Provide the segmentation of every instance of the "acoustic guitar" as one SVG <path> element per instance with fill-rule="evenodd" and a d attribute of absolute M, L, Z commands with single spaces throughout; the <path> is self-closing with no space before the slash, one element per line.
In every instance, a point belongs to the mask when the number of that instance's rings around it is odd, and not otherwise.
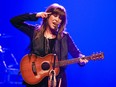
<path fill-rule="evenodd" d="M 21 60 L 20 65 L 20 69 L 22 77 L 26 83 L 31 84 L 33 85 L 38 83 L 42 81 L 41 80 L 47 76 L 49 76 L 49 73 L 53 68 L 54 65 L 54 69 L 57 76 L 58 75 L 60 70 L 59 67 L 64 66 L 75 63 L 79 63 L 79 60 L 80 58 L 75 58 L 68 60 L 58 61 L 58 60 L 57 56 L 53 54 L 49 54 L 43 57 L 37 56 L 34 54 L 26 54 Z M 104 56 L 103 52 L 101 52 L 99 53 L 93 54 L 89 56 L 81 57 L 82 58 L 80 59 L 95 60 L 99 60 L 104 58 Z M 54 64 L 55 61 L 55 66 Z"/>

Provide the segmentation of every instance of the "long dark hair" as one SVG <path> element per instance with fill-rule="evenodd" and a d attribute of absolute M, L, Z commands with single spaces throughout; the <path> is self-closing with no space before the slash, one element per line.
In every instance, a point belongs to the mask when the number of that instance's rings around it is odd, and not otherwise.
<path fill-rule="evenodd" d="M 62 37 L 64 29 L 65 29 L 66 23 L 67 22 L 66 15 L 66 11 L 64 7 L 56 3 L 55 3 L 51 5 L 46 9 L 45 13 L 46 12 L 50 12 L 51 13 L 48 17 L 48 18 L 44 19 L 43 20 L 39 30 L 40 30 L 40 34 L 42 34 L 45 30 L 47 26 L 47 19 L 50 17 L 50 15 L 55 14 L 61 15 L 60 16 L 62 21 L 58 28 L 57 37 L 57 39 L 60 39 Z"/>

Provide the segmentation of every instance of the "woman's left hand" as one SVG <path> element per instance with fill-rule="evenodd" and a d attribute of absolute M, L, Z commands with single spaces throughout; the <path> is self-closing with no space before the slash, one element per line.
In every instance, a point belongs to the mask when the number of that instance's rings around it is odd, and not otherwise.
<path fill-rule="evenodd" d="M 83 58 L 81 58 L 80 57 L 79 62 L 80 65 L 84 65 L 89 62 L 88 61 L 88 60 Z"/>

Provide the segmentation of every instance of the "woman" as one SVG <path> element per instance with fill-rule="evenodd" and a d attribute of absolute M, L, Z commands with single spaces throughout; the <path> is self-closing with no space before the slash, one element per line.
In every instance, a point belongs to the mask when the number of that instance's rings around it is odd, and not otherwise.
<path fill-rule="evenodd" d="M 48 54 L 52 53 L 57 55 L 59 61 L 64 60 L 66 60 L 68 56 L 68 51 L 72 56 L 73 57 L 81 57 L 83 56 L 79 50 L 75 45 L 72 40 L 69 34 L 66 32 L 64 30 L 66 26 L 66 11 L 64 7 L 56 3 L 54 3 L 47 8 L 45 12 L 31 13 L 29 13 L 17 16 L 11 19 L 11 23 L 17 28 L 21 31 L 28 35 L 30 38 L 31 42 L 30 49 L 30 53 L 32 54 L 36 54 L 37 56 L 41 56 L 43 57 Z M 65 67 L 60 67 L 60 71 L 56 79 L 57 83 L 56 82 L 56 87 L 58 87 L 60 84 L 60 87 L 67 87 L 65 71 Z M 50 87 L 50 82 L 48 81 L 48 77 L 45 77 L 42 81 L 37 84 L 31 85 L 26 83 L 24 84 L 28 87 L 48 87 L 48 82 Z M 37 18 L 42 18 L 42 24 L 38 26 L 32 25 L 29 24 L 24 21 L 36 21 L 39 19 Z M 80 59 L 79 65 L 80 64 L 87 63 L 88 61 L 84 59 Z M 55 87 L 55 85 L 53 86 Z"/>

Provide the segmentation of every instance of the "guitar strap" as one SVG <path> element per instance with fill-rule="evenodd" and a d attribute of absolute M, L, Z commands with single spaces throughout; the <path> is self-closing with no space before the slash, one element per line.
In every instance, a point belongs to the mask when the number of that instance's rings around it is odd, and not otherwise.
<path fill-rule="evenodd" d="M 48 87 L 56 87 L 57 83 L 56 78 L 56 74 L 54 70 L 51 70 L 49 74 L 48 85 Z M 53 74 L 54 74 L 54 75 L 53 76 Z"/>
<path fill-rule="evenodd" d="M 54 75 L 54 77 L 53 76 L 52 74 L 49 74 L 49 79 L 48 79 L 48 87 L 61 87 L 62 78 L 59 78 L 59 81 L 57 81 L 57 79 L 56 79 L 56 74 Z M 55 78 L 52 80 L 52 78 Z M 58 86 L 57 85 L 58 84 Z M 55 73 L 55 72 L 54 72 Z"/>
<path fill-rule="evenodd" d="M 62 78 L 60 78 L 59 82 L 58 87 L 61 87 Z"/>
<path fill-rule="evenodd" d="M 57 85 L 57 83 L 56 74 L 54 70 L 51 70 L 49 74 L 48 85 L 48 87 L 56 87 Z M 62 78 L 60 78 L 58 83 L 58 87 L 61 87 Z M 53 74 L 54 72 L 54 76 Z M 52 79 L 53 79 L 53 80 L 52 81 Z"/>

